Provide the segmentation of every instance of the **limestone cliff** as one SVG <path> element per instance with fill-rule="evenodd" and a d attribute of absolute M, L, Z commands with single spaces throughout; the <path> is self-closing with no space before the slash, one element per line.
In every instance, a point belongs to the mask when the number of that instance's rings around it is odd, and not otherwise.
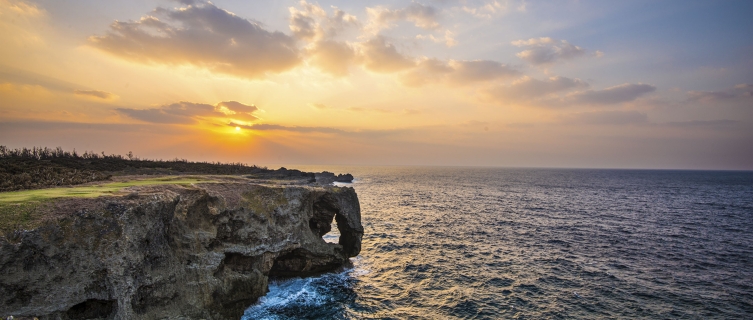
<path fill-rule="evenodd" d="M 55 200 L 55 218 L 37 228 L 0 237 L 0 316 L 33 317 L 45 319 L 239 319 L 245 309 L 266 293 L 269 275 L 291 276 L 315 274 L 337 268 L 359 253 L 363 233 L 357 196 L 353 188 L 312 185 L 280 185 L 242 181 L 225 181 L 181 187 L 176 185 L 142 187 L 129 190 L 127 195 L 82 199 Z M 341 234 L 339 244 L 327 243 L 321 237 L 330 230 L 333 217 Z"/>

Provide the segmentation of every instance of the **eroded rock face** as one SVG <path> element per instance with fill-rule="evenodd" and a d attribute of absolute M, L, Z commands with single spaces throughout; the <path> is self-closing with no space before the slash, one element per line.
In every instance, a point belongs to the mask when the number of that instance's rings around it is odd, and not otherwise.
<path fill-rule="evenodd" d="M 363 230 L 357 196 L 353 188 L 255 185 L 244 183 L 216 183 L 187 188 L 174 186 L 144 188 L 124 197 L 104 197 L 84 200 L 76 199 L 61 200 L 56 203 L 62 217 L 37 229 L 0 237 L 0 316 L 35 317 L 42 319 L 159 319 L 168 318 L 239 319 L 245 309 L 266 293 L 269 275 L 309 275 L 337 268 L 360 252 Z M 327 243 L 320 237 L 328 231 L 333 217 L 341 234 L 339 244 Z"/>

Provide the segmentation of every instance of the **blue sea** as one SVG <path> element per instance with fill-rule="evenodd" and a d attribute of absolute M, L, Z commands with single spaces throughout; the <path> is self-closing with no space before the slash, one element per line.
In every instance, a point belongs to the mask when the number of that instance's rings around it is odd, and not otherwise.
<path fill-rule="evenodd" d="M 753 172 L 472 168 L 398 167 L 297 167 L 306 171 L 350 172 L 357 178 L 352 185 L 359 195 L 365 232 L 361 254 L 342 270 L 316 277 L 272 280 L 269 294 L 247 310 L 243 319 L 626 319 L 753 319 Z M 325 240 L 336 241 L 337 233 L 325 235 Z"/>

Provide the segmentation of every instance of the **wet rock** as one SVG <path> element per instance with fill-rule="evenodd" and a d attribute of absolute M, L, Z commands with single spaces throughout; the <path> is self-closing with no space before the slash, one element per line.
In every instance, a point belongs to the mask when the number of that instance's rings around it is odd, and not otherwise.
<path fill-rule="evenodd" d="M 0 316 L 48 319 L 159 319 L 167 318 L 216 319 L 239 319 L 245 309 L 266 293 L 269 275 L 305 276 L 338 268 L 360 252 L 363 232 L 357 195 L 353 189 L 328 186 L 283 186 L 223 182 L 189 187 L 163 186 L 133 190 L 121 197 L 58 200 L 59 218 L 35 229 L 0 237 Z M 321 237 L 329 231 L 333 218 L 341 234 L 338 244 L 326 243 Z"/>

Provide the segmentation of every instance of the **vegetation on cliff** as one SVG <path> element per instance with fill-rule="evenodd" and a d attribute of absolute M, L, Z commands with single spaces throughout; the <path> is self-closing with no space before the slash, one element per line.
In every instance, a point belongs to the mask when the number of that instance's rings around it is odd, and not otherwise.
<path fill-rule="evenodd" d="M 0 192 L 9 191 L 47 188 L 51 187 L 75 185 L 98 181 L 106 180 L 115 175 L 137 175 L 215 174 L 219 175 L 238 174 L 262 175 L 276 171 L 265 168 L 241 163 L 194 162 L 183 159 L 164 160 L 140 159 L 129 152 L 126 156 L 85 151 L 82 155 L 75 151 L 69 152 L 59 147 L 54 149 L 38 147 L 15 149 L 0 146 Z"/>
<path fill-rule="evenodd" d="M 37 147 L 13 149 L 0 145 L 0 234 L 37 227 L 51 210 L 51 201 L 60 198 L 89 198 L 114 194 L 126 188 L 136 186 L 170 184 L 184 185 L 215 180 L 205 175 L 244 175 L 249 178 L 272 179 L 301 179 L 312 180 L 315 175 L 295 170 L 289 170 L 285 168 L 274 170 L 242 163 L 194 162 L 183 159 L 164 160 L 140 159 L 130 152 L 125 156 L 87 151 L 81 154 L 74 151 L 66 151 L 59 147 L 54 149 Z M 150 175 L 153 177 L 140 177 L 144 175 Z"/>
<path fill-rule="evenodd" d="M 213 180 L 199 176 L 183 176 L 179 177 L 164 177 L 141 179 L 126 179 L 114 182 L 74 187 L 64 187 L 4 192 L 0 193 L 0 234 L 6 234 L 15 230 L 32 229 L 45 220 L 45 215 L 51 212 L 51 200 L 62 198 L 94 198 L 104 195 L 113 195 L 130 187 L 171 184 L 176 185 L 187 185 L 195 183 L 203 183 L 212 182 Z"/>

